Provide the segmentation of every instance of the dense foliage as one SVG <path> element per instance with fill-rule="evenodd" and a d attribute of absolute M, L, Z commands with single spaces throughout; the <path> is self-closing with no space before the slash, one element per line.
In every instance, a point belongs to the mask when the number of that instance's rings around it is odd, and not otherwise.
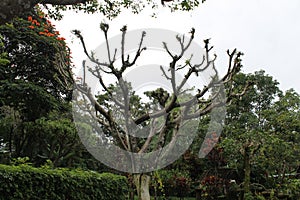
<path fill-rule="evenodd" d="M 0 199 L 8 199 L 12 200 L 27 199 L 46 199 L 67 200 L 65 199 L 80 200 L 84 199 L 91 200 L 114 200 L 118 199 L 123 200 L 127 199 L 127 195 L 128 191 L 127 186 L 127 181 L 125 177 L 108 173 L 99 174 L 95 172 L 90 172 L 78 170 L 58 169 L 51 169 L 47 167 L 41 168 L 34 168 L 27 165 L 13 166 L 0 165 L 0 182 L 1 186 L 0 191 Z"/>
<path fill-rule="evenodd" d="M 49 16 L 55 19 L 60 19 L 63 15 L 62 11 L 71 10 L 78 12 L 79 11 L 83 11 L 87 13 L 101 13 L 105 16 L 111 19 L 117 16 L 122 12 L 129 10 L 136 14 L 141 12 L 146 8 L 151 8 L 155 12 L 158 8 L 162 6 L 166 6 L 173 11 L 179 10 L 188 11 L 193 10 L 206 0 L 163 0 L 159 1 L 153 0 L 141 0 L 137 1 L 127 0 L 115 0 L 111 1 L 107 0 L 25 0 L 21 1 L 17 0 L 2 0 L 0 3 L 0 14 L 1 12 L 0 24 L 4 24 L 12 19 L 16 17 L 20 17 L 24 13 L 28 12 L 36 6 L 42 6 L 46 9 Z"/>
<path fill-rule="evenodd" d="M 55 29 L 51 22 L 45 18 L 44 14 L 38 8 L 30 13 L 24 14 L 23 18 L 17 18 L 8 24 L 0 26 L 0 96 L 0 150 L 2 162 L 9 163 L 11 158 L 24 157 L 29 157 L 31 162 L 38 166 L 42 164 L 49 158 L 55 166 L 74 167 L 79 167 L 88 168 L 88 166 L 95 166 L 96 162 L 91 161 L 91 157 L 83 147 L 77 134 L 76 129 L 72 121 L 70 100 L 72 95 L 73 80 L 72 73 L 71 53 L 64 40 Z M 85 156 L 85 161 L 81 160 Z"/>

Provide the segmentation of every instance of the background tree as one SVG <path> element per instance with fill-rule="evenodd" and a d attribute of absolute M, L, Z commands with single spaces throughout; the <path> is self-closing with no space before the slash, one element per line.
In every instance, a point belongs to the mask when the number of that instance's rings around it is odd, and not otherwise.
<path fill-rule="evenodd" d="M 13 20 L 11 24 L 0 26 L 1 39 L 0 86 L 0 123 L 1 127 L 0 134 L 2 150 L 8 152 L 10 157 L 29 157 L 34 164 L 39 165 L 43 163 L 47 159 L 52 160 L 56 166 L 60 166 L 67 165 L 67 158 L 74 157 L 76 149 L 81 150 L 78 146 L 80 142 L 78 137 L 69 112 L 71 108 L 69 102 L 71 99 L 73 84 L 73 79 L 71 70 L 72 66 L 70 59 L 70 52 L 63 39 L 50 23 L 38 9 L 36 9 L 28 15 Z M 66 160 L 61 161 L 62 157 Z"/>
<path fill-rule="evenodd" d="M 245 195 L 250 194 L 250 190 L 256 182 L 267 187 L 275 187 L 275 183 L 280 183 L 279 179 L 273 179 L 273 177 L 279 175 L 284 177 L 284 174 L 289 173 L 296 170 L 297 166 L 295 162 L 298 158 L 297 148 L 299 140 L 297 139 L 298 123 L 290 118 L 294 115 L 293 119 L 298 120 L 299 111 L 298 108 L 299 103 L 298 95 L 293 91 L 287 91 L 285 95 L 278 89 L 278 82 L 271 77 L 266 75 L 264 71 L 259 71 L 252 74 L 238 74 L 234 79 L 234 89 L 241 87 L 246 81 L 250 81 L 254 82 L 254 86 L 239 100 L 235 100 L 228 106 L 227 113 L 225 130 L 222 136 L 220 145 L 224 148 L 225 157 L 231 167 L 237 168 L 243 176 L 243 187 Z M 290 138 L 293 138 L 293 142 L 291 142 Z"/>

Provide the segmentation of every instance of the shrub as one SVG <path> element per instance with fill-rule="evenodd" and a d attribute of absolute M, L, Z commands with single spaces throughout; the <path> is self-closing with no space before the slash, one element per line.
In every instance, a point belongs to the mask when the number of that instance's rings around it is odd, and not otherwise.
<path fill-rule="evenodd" d="M 108 173 L 99 174 L 95 172 L 78 170 L 60 169 L 35 168 L 27 165 L 14 166 L 0 165 L 0 199 L 8 199 L 13 200 L 26 199 L 34 200 L 41 199 L 70 200 L 91 200 L 95 199 L 100 200 L 106 200 L 127 199 L 128 190 L 127 185 L 127 181 L 125 177 Z"/>

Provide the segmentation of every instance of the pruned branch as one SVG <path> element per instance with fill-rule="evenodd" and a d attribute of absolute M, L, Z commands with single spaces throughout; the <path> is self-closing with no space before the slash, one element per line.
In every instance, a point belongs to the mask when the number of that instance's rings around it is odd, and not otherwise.
<path fill-rule="evenodd" d="M 204 40 L 205 48 L 205 54 L 200 63 L 194 64 L 191 63 L 193 55 L 181 66 L 177 64 L 183 57 L 185 53 L 191 45 L 194 38 L 195 29 L 190 30 L 191 36 L 187 42 L 186 36 L 175 36 L 180 46 L 180 52 L 177 54 L 172 53 L 167 44 L 163 42 L 163 47 L 171 58 L 169 65 L 166 69 L 160 66 L 163 76 L 172 84 L 172 93 L 165 95 L 164 89 L 148 93 L 154 104 L 151 111 L 144 111 L 132 116 L 135 108 L 132 104 L 131 100 L 129 84 L 123 78 L 125 71 L 130 67 L 135 64 L 142 52 L 147 47 L 143 47 L 143 43 L 146 33 L 143 31 L 139 43 L 138 48 L 132 61 L 125 51 L 127 28 L 125 25 L 121 30 L 122 34 L 121 45 L 121 67 L 117 69 L 114 65 L 116 60 L 116 54 L 117 48 L 112 56 L 110 52 L 110 46 L 108 38 L 108 30 L 109 26 L 105 24 L 101 24 L 101 28 L 104 33 L 108 57 L 108 63 L 102 63 L 95 59 L 93 54 L 89 55 L 82 36 L 79 31 L 74 31 L 75 35 L 81 40 L 85 53 L 91 61 L 97 65 L 95 69 L 90 69 L 91 74 L 97 78 L 106 95 L 109 95 L 109 101 L 115 105 L 118 110 L 118 116 L 113 115 L 109 112 L 109 108 L 105 108 L 96 101 L 88 88 L 79 85 L 78 88 L 90 101 L 95 106 L 95 110 L 100 113 L 99 117 L 106 120 L 98 123 L 106 122 L 106 126 L 109 131 L 114 131 L 117 135 L 116 139 L 121 141 L 119 142 L 127 151 L 134 151 L 138 153 L 143 153 L 151 149 L 149 148 L 159 149 L 166 141 L 166 136 L 171 133 L 171 140 L 177 137 L 178 130 L 183 122 L 206 115 L 218 107 L 223 106 L 232 99 L 244 95 L 251 85 L 249 82 L 239 93 L 234 93 L 229 88 L 228 98 L 225 99 L 224 84 L 232 84 L 233 78 L 240 70 L 242 53 L 233 50 L 232 52 L 228 51 L 229 63 L 226 74 L 220 78 L 215 65 L 216 55 L 210 59 L 210 53 L 213 48 L 209 43 L 209 39 Z M 189 90 L 184 90 L 184 88 L 193 75 L 197 76 L 209 69 L 213 71 L 209 81 L 206 86 L 198 89 L 195 94 L 188 93 Z M 119 86 L 118 91 L 122 101 L 114 98 L 113 93 L 103 80 L 101 73 L 105 73 L 113 75 L 117 79 Z M 134 126 L 150 126 L 143 144 L 138 144 L 137 139 L 132 133 Z M 181 70 L 185 72 L 182 80 L 176 81 L 176 71 Z M 187 99 L 179 103 L 179 99 L 178 95 L 186 95 Z M 161 116 L 165 121 L 158 127 L 157 122 Z M 125 121 L 121 124 L 117 124 L 119 116 Z M 157 146 L 150 146 L 155 140 Z M 108 71 L 103 69 L 104 66 Z"/>
<path fill-rule="evenodd" d="M 146 35 L 146 32 L 144 31 L 143 30 L 142 35 L 139 43 L 138 50 L 137 50 L 134 58 L 132 62 L 130 62 L 129 58 L 130 58 L 128 54 L 127 59 L 126 61 L 125 58 L 125 51 L 124 53 L 125 45 L 125 39 L 127 28 L 125 25 L 121 30 L 122 32 L 121 50 L 122 54 L 121 56 L 122 60 L 122 66 L 120 72 L 120 73 L 124 73 L 127 68 L 133 66 L 136 62 L 138 58 L 145 49 L 146 51 L 146 47 L 143 47 L 142 49 L 143 42 Z"/>
<path fill-rule="evenodd" d="M 78 30 L 73 30 L 72 33 L 79 38 L 82 44 L 82 45 L 84 52 L 90 61 L 91 61 L 96 64 L 100 66 L 104 66 L 110 68 L 110 65 L 106 63 L 102 63 L 98 61 L 98 60 L 94 58 L 94 56 L 89 54 L 87 50 L 87 48 L 85 44 L 85 42 L 82 35 L 81 36 L 81 32 Z"/>

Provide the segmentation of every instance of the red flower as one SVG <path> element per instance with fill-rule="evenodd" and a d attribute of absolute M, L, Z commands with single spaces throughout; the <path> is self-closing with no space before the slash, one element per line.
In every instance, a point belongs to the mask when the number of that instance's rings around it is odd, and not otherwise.
<path fill-rule="evenodd" d="M 34 29 L 35 27 L 31 25 L 32 26 L 27 26 L 31 29 Z"/>
<path fill-rule="evenodd" d="M 62 41 L 64 41 L 66 39 L 62 37 L 58 37 L 57 40 Z"/>
<path fill-rule="evenodd" d="M 30 16 L 28 16 L 28 21 L 32 21 L 34 19 Z"/>
<path fill-rule="evenodd" d="M 52 33 L 47 33 L 48 38 L 49 37 L 52 37 L 56 35 Z"/>

